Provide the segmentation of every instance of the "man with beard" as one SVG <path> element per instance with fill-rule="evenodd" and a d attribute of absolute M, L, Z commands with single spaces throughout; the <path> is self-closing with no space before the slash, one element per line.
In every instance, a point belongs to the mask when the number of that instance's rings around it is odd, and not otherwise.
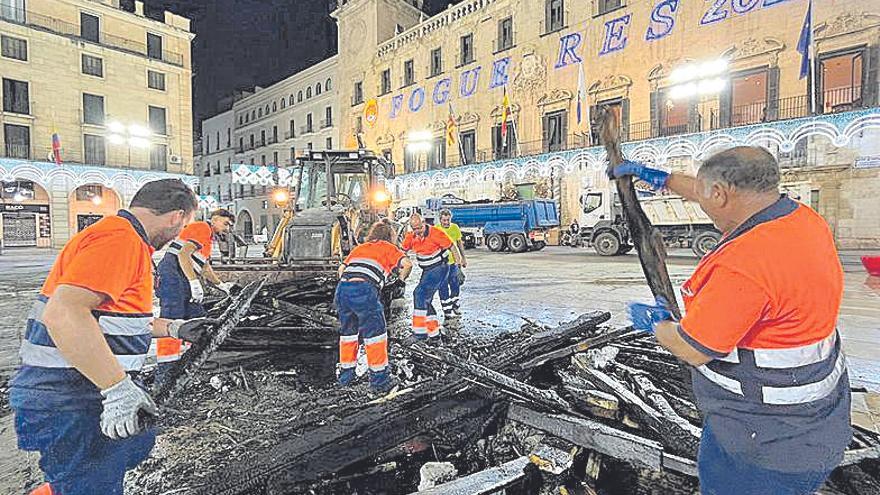
<path fill-rule="evenodd" d="M 142 427 L 138 413 L 157 415 L 156 407 L 149 395 L 135 382 L 147 355 L 151 337 L 177 336 L 181 322 L 152 318 L 154 284 L 152 254 L 173 239 L 191 222 L 198 203 L 193 191 L 180 180 L 166 179 L 147 183 L 134 196 L 129 209 L 103 219 L 74 236 L 59 254 L 28 316 L 20 352 L 21 364 L 10 385 L 10 403 L 15 413 L 15 427 L 20 449 L 40 452 L 40 467 L 48 484 L 37 490 L 66 495 L 122 495 L 124 473 L 145 459 L 154 445 L 155 433 Z"/>

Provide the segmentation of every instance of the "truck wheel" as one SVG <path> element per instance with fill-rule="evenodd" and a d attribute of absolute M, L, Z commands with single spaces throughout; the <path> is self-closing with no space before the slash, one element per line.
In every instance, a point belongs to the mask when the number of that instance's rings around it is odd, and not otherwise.
<path fill-rule="evenodd" d="M 503 250 L 506 246 L 505 240 L 501 235 L 497 234 L 491 234 L 486 237 L 486 244 L 489 250 L 493 252 L 499 252 Z"/>
<path fill-rule="evenodd" d="M 704 257 L 708 252 L 715 248 L 720 240 L 721 236 L 718 232 L 710 231 L 707 230 L 700 233 L 694 239 L 692 247 L 693 252 L 700 258 Z"/>
<path fill-rule="evenodd" d="M 528 245 L 525 236 L 522 234 L 511 234 L 508 239 L 508 245 L 511 251 L 515 253 L 520 253 L 528 250 Z"/>
<path fill-rule="evenodd" d="M 546 248 L 546 242 L 542 241 L 535 241 L 533 244 L 532 249 L 533 251 L 537 251 L 542 250 L 545 246 Z"/>
<path fill-rule="evenodd" d="M 596 236 L 593 244 L 597 253 L 602 256 L 614 256 L 618 254 L 620 247 L 620 241 L 614 233 L 610 232 L 603 232 Z"/>

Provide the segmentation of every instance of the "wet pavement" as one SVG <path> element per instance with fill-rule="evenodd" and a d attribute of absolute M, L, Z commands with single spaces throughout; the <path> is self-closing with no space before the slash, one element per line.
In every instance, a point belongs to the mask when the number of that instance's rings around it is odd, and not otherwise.
<path fill-rule="evenodd" d="M 478 336 L 488 336 L 521 326 L 525 319 L 552 326 L 589 310 L 607 310 L 614 314 L 612 324 L 626 325 L 625 303 L 634 300 L 649 301 L 651 297 L 635 254 L 611 258 L 600 257 L 590 250 L 560 247 L 549 247 L 542 251 L 518 254 L 491 253 L 484 249 L 466 251 L 470 266 L 465 270 L 467 277 L 461 297 L 463 315 L 457 329 Z M 841 256 L 845 272 L 845 290 L 840 319 L 840 328 L 853 382 L 875 392 L 880 392 L 880 277 L 869 277 L 862 269 L 857 252 L 843 252 Z M 28 310 L 57 252 L 48 250 L 8 250 L 0 256 L 0 379 L 8 376 L 16 364 L 20 332 Z M 20 493 L 24 479 L 32 479 L 35 457 L 16 452 L 10 414 L 0 418 L 0 493 Z M 872 429 L 880 427 L 880 394 L 855 393 L 853 404 L 854 421 Z M 678 286 L 685 281 L 698 261 L 688 250 L 672 250 L 667 261 L 672 282 Z M 407 292 L 410 299 L 413 285 L 409 283 Z M 439 300 L 434 301 L 439 311 Z"/>

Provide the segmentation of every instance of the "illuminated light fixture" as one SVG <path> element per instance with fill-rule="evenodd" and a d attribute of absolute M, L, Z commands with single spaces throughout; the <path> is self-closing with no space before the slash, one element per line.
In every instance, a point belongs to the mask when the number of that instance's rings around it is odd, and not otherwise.
<path fill-rule="evenodd" d="M 418 141 L 414 142 L 410 142 L 406 145 L 407 151 L 414 152 L 418 152 L 429 151 L 432 147 L 432 143 L 429 141 Z"/>
<path fill-rule="evenodd" d="M 276 189 L 273 193 L 273 200 L 277 203 L 283 203 L 289 201 L 289 195 L 287 191 L 283 189 Z"/>
<path fill-rule="evenodd" d="M 128 131 L 129 135 L 139 137 L 148 137 L 152 135 L 152 132 L 147 128 L 141 125 L 133 124 L 128 127 Z"/>
<path fill-rule="evenodd" d="M 719 75 L 726 71 L 728 67 L 728 61 L 724 59 L 718 59 L 698 64 L 696 63 L 690 63 L 677 68 L 673 70 L 669 77 L 670 82 L 675 83 L 681 83 L 698 79 L 704 79 Z"/>
<path fill-rule="evenodd" d="M 123 144 L 125 143 L 125 139 L 122 135 L 116 134 L 110 134 L 108 137 L 109 142 L 116 145 Z"/>
<path fill-rule="evenodd" d="M 25 200 L 25 196 L 19 191 L 18 191 L 14 194 L 13 199 L 16 202 L 22 202 Z"/>
<path fill-rule="evenodd" d="M 150 146 L 150 141 L 144 138 L 140 137 L 132 137 L 128 139 L 129 144 L 133 147 L 140 148 L 146 148 Z"/>
<path fill-rule="evenodd" d="M 126 132 L 126 128 L 121 122 L 114 121 L 107 124 L 107 128 L 112 132 L 118 134 L 122 134 Z"/>
<path fill-rule="evenodd" d="M 699 94 L 704 95 L 720 93 L 722 91 L 723 91 L 727 83 L 726 79 L 717 78 L 701 80 L 698 85 L 698 90 Z"/>
<path fill-rule="evenodd" d="M 433 135 L 430 131 L 422 130 L 424 131 L 412 131 L 408 133 L 407 137 L 408 141 L 428 141 L 432 139 Z"/>
<path fill-rule="evenodd" d="M 102 202 L 102 197 L 98 195 L 94 195 L 91 197 L 91 201 L 95 206 L 99 206 Z"/>
<path fill-rule="evenodd" d="M 385 189 L 379 189 L 373 192 L 373 201 L 378 204 L 383 204 L 388 202 L 392 199 L 390 195 Z"/>
<path fill-rule="evenodd" d="M 670 90 L 670 98 L 673 100 L 683 99 L 691 97 L 697 94 L 698 90 L 698 85 L 692 82 L 691 83 L 681 84 L 683 85 L 673 86 Z"/>

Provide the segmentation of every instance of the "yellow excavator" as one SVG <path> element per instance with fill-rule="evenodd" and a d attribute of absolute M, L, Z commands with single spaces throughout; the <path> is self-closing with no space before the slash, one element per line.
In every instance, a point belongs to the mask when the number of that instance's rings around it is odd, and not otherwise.
<path fill-rule="evenodd" d="M 363 237 L 367 228 L 374 222 L 386 216 L 392 199 L 384 185 L 385 174 L 393 165 L 383 157 L 365 149 L 354 151 L 310 151 L 298 159 L 291 171 L 291 188 L 275 190 L 272 200 L 284 207 L 283 216 L 265 249 L 263 258 L 235 258 L 214 267 L 224 279 L 242 284 L 258 278 L 267 278 L 269 284 L 287 279 L 308 277 L 335 272 L 342 260 Z"/>

